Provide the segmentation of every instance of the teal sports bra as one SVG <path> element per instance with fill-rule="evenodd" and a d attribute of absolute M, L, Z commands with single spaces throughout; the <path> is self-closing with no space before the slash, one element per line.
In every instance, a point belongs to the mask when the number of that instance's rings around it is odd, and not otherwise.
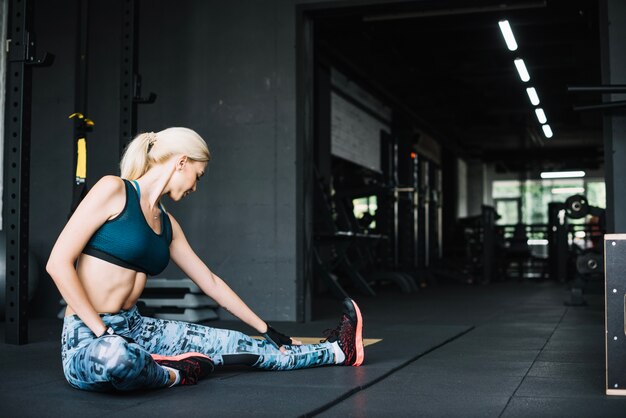
<path fill-rule="evenodd" d="M 172 229 L 169 217 L 161 205 L 161 233 L 157 234 L 147 223 L 140 206 L 141 191 L 137 182 L 133 180 L 136 187 L 136 192 L 130 181 L 123 179 L 126 191 L 126 203 L 121 213 L 116 217 L 105 222 L 93 235 L 83 250 L 84 253 L 126 268 L 152 275 L 160 274 L 169 263 L 170 257 L 169 249 L 172 239 Z"/>

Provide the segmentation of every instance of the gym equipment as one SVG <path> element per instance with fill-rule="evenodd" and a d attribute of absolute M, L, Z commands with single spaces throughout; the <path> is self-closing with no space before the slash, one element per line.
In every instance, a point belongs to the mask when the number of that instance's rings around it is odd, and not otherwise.
<path fill-rule="evenodd" d="M 348 255 L 353 264 L 354 268 L 370 283 L 382 281 L 388 281 L 393 282 L 398 285 L 403 293 L 409 293 L 418 290 L 418 289 L 412 278 L 408 275 L 396 270 L 388 270 L 379 268 L 380 264 L 377 260 L 374 251 L 380 242 L 387 239 L 385 236 L 370 233 L 367 229 L 359 227 L 359 221 L 355 218 L 352 204 L 347 202 L 352 198 L 341 198 L 341 194 L 336 194 L 335 199 L 335 205 L 337 216 L 337 222 L 341 228 L 344 228 L 352 232 L 354 236 L 360 238 L 354 240 L 351 247 L 348 248 Z"/>
<path fill-rule="evenodd" d="M 459 219 L 459 225 L 463 230 L 464 234 L 465 252 L 465 265 L 463 269 L 469 274 L 472 282 L 488 283 L 494 280 L 496 273 L 500 271 L 499 264 L 502 260 L 499 249 L 502 244 L 499 239 L 499 235 L 496 230 L 496 222 L 499 217 L 493 206 L 482 205 L 480 215 Z"/>
<path fill-rule="evenodd" d="M 442 200 L 443 192 L 443 177 L 441 168 L 434 168 L 434 189 L 433 187 L 431 202 L 433 203 L 434 223 L 433 227 L 436 232 L 434 235 L 436 239 L 435 243 L 436 253 L 436 260 L 438 261 L 443 258 L 443 204 Z"/>
<path fill-rule="evenodd" d="M 604 272 L 603 265 L 603 259 L 602 254 L 587 251 L 580 255 L 576 259 L 576 269 L 579 274 L 583 275 L 587 275 L 600 274 Z"/>
<path fill-rule="evenodd" d="M 547 267 L 548 265 L 546 256 L 534 255 L 531 247 L 528 243 L 529 238 L 529 234 L 535 238 L 545 238 L 547 235 L 547 224 L 541 224 L 528 225 L 520 223 L 513 225 L 501 225 L 504 241 L 505 272 L 507 277 L 522 280 L 526 278 L 543 279 L 548 277 Z"/>
<path fill-rule="evenodd" d="M 516 265 L 517 269 L 517 276 L 518 280 L 523 280 L 524 276 L 524 265 L 531 257 L 531 252 L 526 231 L 525 224 L 517 223 L 514 228 L 512 237 L 506 240 L 507 277 L 509 268 L 512 265 Z"/>
<path fill-rule="evenodd" d="M 146 281 L 146 286 L 137 304 L 139 309 L 142 314 L 162 319 L 180 320 L 190 322 L 197 322 L 218 319 L 217 309 L 218 305 L 215 301 L 203 293 L 201 289 L 189 278 L 179 279 L 157 278 L 151 278 Z"/>
<path fill-rule="evenodd" d="M 6 302 L 6 291 L 7 287 L 6 278 L 6 239 L 4 231 L 0 231 L 0 310 L 0 319 L 4 319 L 5 306 Z M 39 264 L 33 253 L 29 251 L 28 258 L 28 298 L 29 302 L 33 298 L 39 283 Z"/>
<path fill-rule="evenodd" d="M 179 279 L 155 278 L 149 278 L 141 296 L 137 301 L 137 305 L 143 315 L 164 319 L 179 320 L 190 322 L 199 322 L 209 320 L 218 319 L 218 311 L 219 305 L 209 297 L 189 278 Z M 62 320 L 65 314 L 66 301 L 62 298 L 59 302 L 62 307 L 56 317 Z"/>
<path fill-rule="evenodd" d="M 157 95 L 151 92 L 148 98 L 141 97 L 141 77 L 138 72 L 138 21 L 139 17 L 138 4 L 138 0 L 127 0 L 123 2 L 122 19 L 122 47 L 120 81 L 120 131 L 121 135 L 119 143 L 119 151 L 121 156 L 129 140 L 136 135 L 137 129 L 137 104 L 151 104 L 156 101 Z"/>
<path fill-rule="evenodd" d="M 585 289 L 589 287 L 591 283 L 599 281 L 603 272 L 603 261 L 602 254 L 598 248 L 581 250 L 569 243 L 569 234 L 574 232 L 578 226 L 567 224 L 567 219 L 581 219 L 589 215 L 596 217 L 598 223 L 588 225 L 582 231 L 592 236 L 603 234 L 605 227 L 605 209 L 589 205 L 585 195 L 574 195 L 568 197 L 564 203 L 550 203 L 548 208 L 549 214 L 549 228 L 548 232 L 549 248 L 550 276 L 561 282 L 565 282 L 568 277 L 573 277 L 570 287 L 570 299 L 564 303 L 568 306 L 582 306 L 586 305 L 583 294 Z"/>
<path fill-rule="evenodd" d="M 87 113 L 88 81 L 88 66 L 89 12 L 89 0 L 78 1 L 78 13 L 80 18 L 77 27 L 77 49 L 76 54 L 75 105 L 75 112 L 68 117 L 74 120 L 73 138 L 74 148 L 74 160 L 75 172 L 71 206 L 68 218 L 71 216 L 87 193 L 88 189 L 86 184 L 87 162 L 87 152 L 86 147 L 87 133 L 92 131 L 94 125 L 93 121 L 83 116 Z"/>
<path fill-rule="evenodd" d="M 438 265 L 434 272 L 438 276 L 469 284 L 478 283 L 487 283 L 493 280 L 504 270 L 503 243 L 500 232 L 495 223 L 499 217 L 496 211 L 492 206 L 482 205 L 481 214 L 459 219 L 456 227 L 457 231 L 458 249 L 458 259 L 449 260 L 445 265 Z"/>
<path fill-rule="evenodd" d="M 93 121 L 87 118 L 81 113 L 74 113 L 68 117 L 76 120 L 74 126 L 75 154 L 75 178 L 72 197 L 72 201 L 68 218 L 71 216 L 87 193 L 88 189 L 86 182 L 87 168 L 87 151 L 86 146 L 87 136 L 87 132 L 91 132 L 94 125 Z"/>
<path fill-rule="evenodd" d="M 396 138 L 389 137 L 382 143 L 384 160 L 383 169 L 386 174 L 384 184 L 381 188 L 377 216 L 377 226 L 383 234 L 389 236 L 390 240 L 385 244 L 384 270 L 405 276 L 415 290 L 426 286 L 429 278 L 428 263 L 424 254 L 429 240 L 425 235 L 429 229 L 430 222 L 426 220 L 424 211 L 427 210 L 429 197 L 428 186 L 428 161 L 409 147 L 399 149 Z"/>
<path fill-rule="evenodd" d="M 420 191 L 419 195 L 421 202 L 419 213 L 421 219 L 420 223 L 422 227 L 422 233 L 419 237 L 420 256 L 422 265 L 427 269 L 430 265 L 430 235 L 431 230 L 430 213 L 431 208 L 430 201 L 431 197 L 430 188 L 430 163 L 426 160 L 421 163 L 420 182 Z"/>
<path fill-rule="evenodd" d="M 357 239 L 370 239 L 374 238 L 363 234 L 356 234 L 348 230 L 340 230 L 337 225 L 336 220 L 338 216 L 335 207 L 335 203 L 331 197 L 332 193 L 326 192 L 325 187 L 317 171 L 316 176 L 314 196 L 315 218 L 314 253 L 315 269 L 317 274 L 323 278 L 334 296 L 344 298 L 348 295 L 339 282 L 338 276 L 346 275 L 362 293 L 372 296 L 376 294 L 367 281 L 353 264 L 348 255 L 348 250 Z"/>
<path fill-rule="evenodd" d="M 36 38 L 32 30 L 32 11 L 31 2 L 27 0 L 10 0 L 8 10 L 8 25 L 7 36 L 11 41 L 8 45 L 6 74 L 12 74 L 6 78 L 6 103 L 12 103 L 6 109 L 5 137 L 4 168 L 3 228 L 6 232 L 6 270 L 5 281 L 6 342 L 10 344 L 24 344 L 28 342 L 28 294 L 29 264 L 28 260 L 29 246 L 29 194 L 31 107 L 32 68 L 51 66 L 54 60 L 54 55 L 44 53 L 43 59 L 36 58 Z"/>
<path fill-rule="evenodd" d="M 548 246 L 549 274 L 550 278 L 559 282 L 565 282 L 567 278 L 567 266 L 569 246 L 568 241 L 568 230 L 565 206 L 563 203 L 553 203 L 548 203 Z"/>
<path fill-rule="evenodd" d="M 574 195 L 567 198 L 565 203 L 565 207 L 566 213 L 569 218 L 575 219 L 579 219 L 583 218 L 589 214 L 590 208 L 587 201 L 586 197 L 579 195 Z"/>
<path fill-rule="evenodd" d="M 604 238 L 604 257 L 606 261 L 605 282 L 605 336 L 606 358 L 606 384 L 605 389 L 607 395 L 615 395 L 626 396 L 626 319 L 625 315 L 626 307 L 626 280 L 624 280 L 624 271 L 626 271 L 626 234 L 606 234 Z"/>
<path fill-rule="evenodd" d="M 496 269 L 495 265 L 496 261 L 496 237 L 495 226 L 498 216 L 494 208 L 483 204 L 482 209 L 481 223 L 482 231 L 482 277 L 483 283 L 487 283 L 493 280 Z"/>

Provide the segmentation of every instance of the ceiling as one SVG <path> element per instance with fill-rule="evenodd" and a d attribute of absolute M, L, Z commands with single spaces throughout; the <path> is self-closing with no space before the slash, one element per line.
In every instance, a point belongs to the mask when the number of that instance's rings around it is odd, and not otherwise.
<path fill-rule="evenodd" d="M 598 2 L 594 0 L 528 1 L 498 1 L 414 1 L 340 10 L 315 19 L 317 53 L 326 56 L 377 91 L 417 116 L 430 131 L 451 149 L 466 158 L 493 162 L 499 171 L 513 172 L 546 168 L 599 169 L 602 165 L 602 115 L 599 111 L 576 112 L 572 106 L 601 103 L 601 95 L 567 92 L 567 85 L 600 85 L 600 60 Z M 525 90 L 530 85 L 536 88 L 554 135 L 551 139 L 545 138 Z M 512 53 L 507 48 L 497 24 L 500 19 L 509 20 L 519 48 Z M 532 79 L 527 84 L 521 81 L 512 61 L 518 57 L 524 59 Z"/>

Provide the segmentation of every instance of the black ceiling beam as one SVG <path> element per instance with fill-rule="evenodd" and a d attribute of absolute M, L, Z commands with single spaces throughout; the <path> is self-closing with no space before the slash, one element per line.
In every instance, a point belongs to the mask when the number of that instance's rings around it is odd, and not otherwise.
<path fill-rule="evenodd" d="M 484 160 L 488 162 L 501 161 L 505 162 L 524 161 L 560 161 L 573 159 L 584 160 L 603 160 L 603 150 L 598 147 L 590 147 L 569 147 L 565 148 L 557 147 L 530 148 L 522 149 L 487 149 L 483 151 L 482 156 Z"/>
<path fill-rule="evenodd" d="M 546 0 L 536 0 L 538 1 L 512 2 L 507 3 L 501 2 L 481 6 L 461 7 L 453 7 L 438 9 L 426 9 L 418 11 L 400 12 L 393 13 L 364 15 L 363 20 L 365 22 L 386 21 L 395 20 L 447 16 L 476 14 L 494 12 L 508 12 L 514 10 L 518 10 L 536 8 L 545 8 L 547 3 Z"/>
<path fill-rule="evenodd" d="M 568 92 L 584 92 L 607 93 L 626 93 L 626 85 L 601 85 L 597 86 L 568 86 L 567 89 Z"/>
<path fill-rule="evenodd" d="M 603 93 L 626 93 L 626 85 L 600 85 L 596 86 L 568 86 L 567 88 L 568 92 L 580 92 Z M 605 102 L 597 104 L 578 106 L 573 106 L 574 111 L 606 110 L 626 110 L 626 101 L 613 101 L 611 102 Z"/>
<path fill-rule="evenodd" d="M 606 102 L 598 104 L 579 106 L 573 106 L 573 111 L 580 111 L 603 110 L 609 110 L 622 109 L 626 110 L 626 101 L 616 101 L 612 102 Z"/>

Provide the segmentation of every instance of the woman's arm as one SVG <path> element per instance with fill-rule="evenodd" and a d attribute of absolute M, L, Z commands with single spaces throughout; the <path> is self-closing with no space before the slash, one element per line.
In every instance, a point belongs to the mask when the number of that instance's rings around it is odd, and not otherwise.
<path fill-rule="evenodd" d="M 123 182 L 120 178 L 112 176 L 105 176 L 87 194 L 66 225 L 57 240 L 51 252 L 46 268 L 66 302 L 88 327 L 97 335 L 104 333 L 106 327 L 91 303 L 77 274 L 74 263 L 93 234 L 105 221 L 120 211 L 124 204 L 125 194 L 125 187 Z"/>
<path fill-rule="evenodd" d="M 198 257 L 188 243 L 180 226 L 173 216 L 169 215 L 172 224 L 173 236 L 172 242 L 170 246 L 170 255 L 173 261 L 182 269 L 184 273 L 196 283 L 205 293 L 216 301 L 221 306 L 238 318 L 262 334 L 267 332 L 267 324 L 251 310 L 231 288 L 219 277 L 215 274 L 211 272 L 204 262 Z"/>

